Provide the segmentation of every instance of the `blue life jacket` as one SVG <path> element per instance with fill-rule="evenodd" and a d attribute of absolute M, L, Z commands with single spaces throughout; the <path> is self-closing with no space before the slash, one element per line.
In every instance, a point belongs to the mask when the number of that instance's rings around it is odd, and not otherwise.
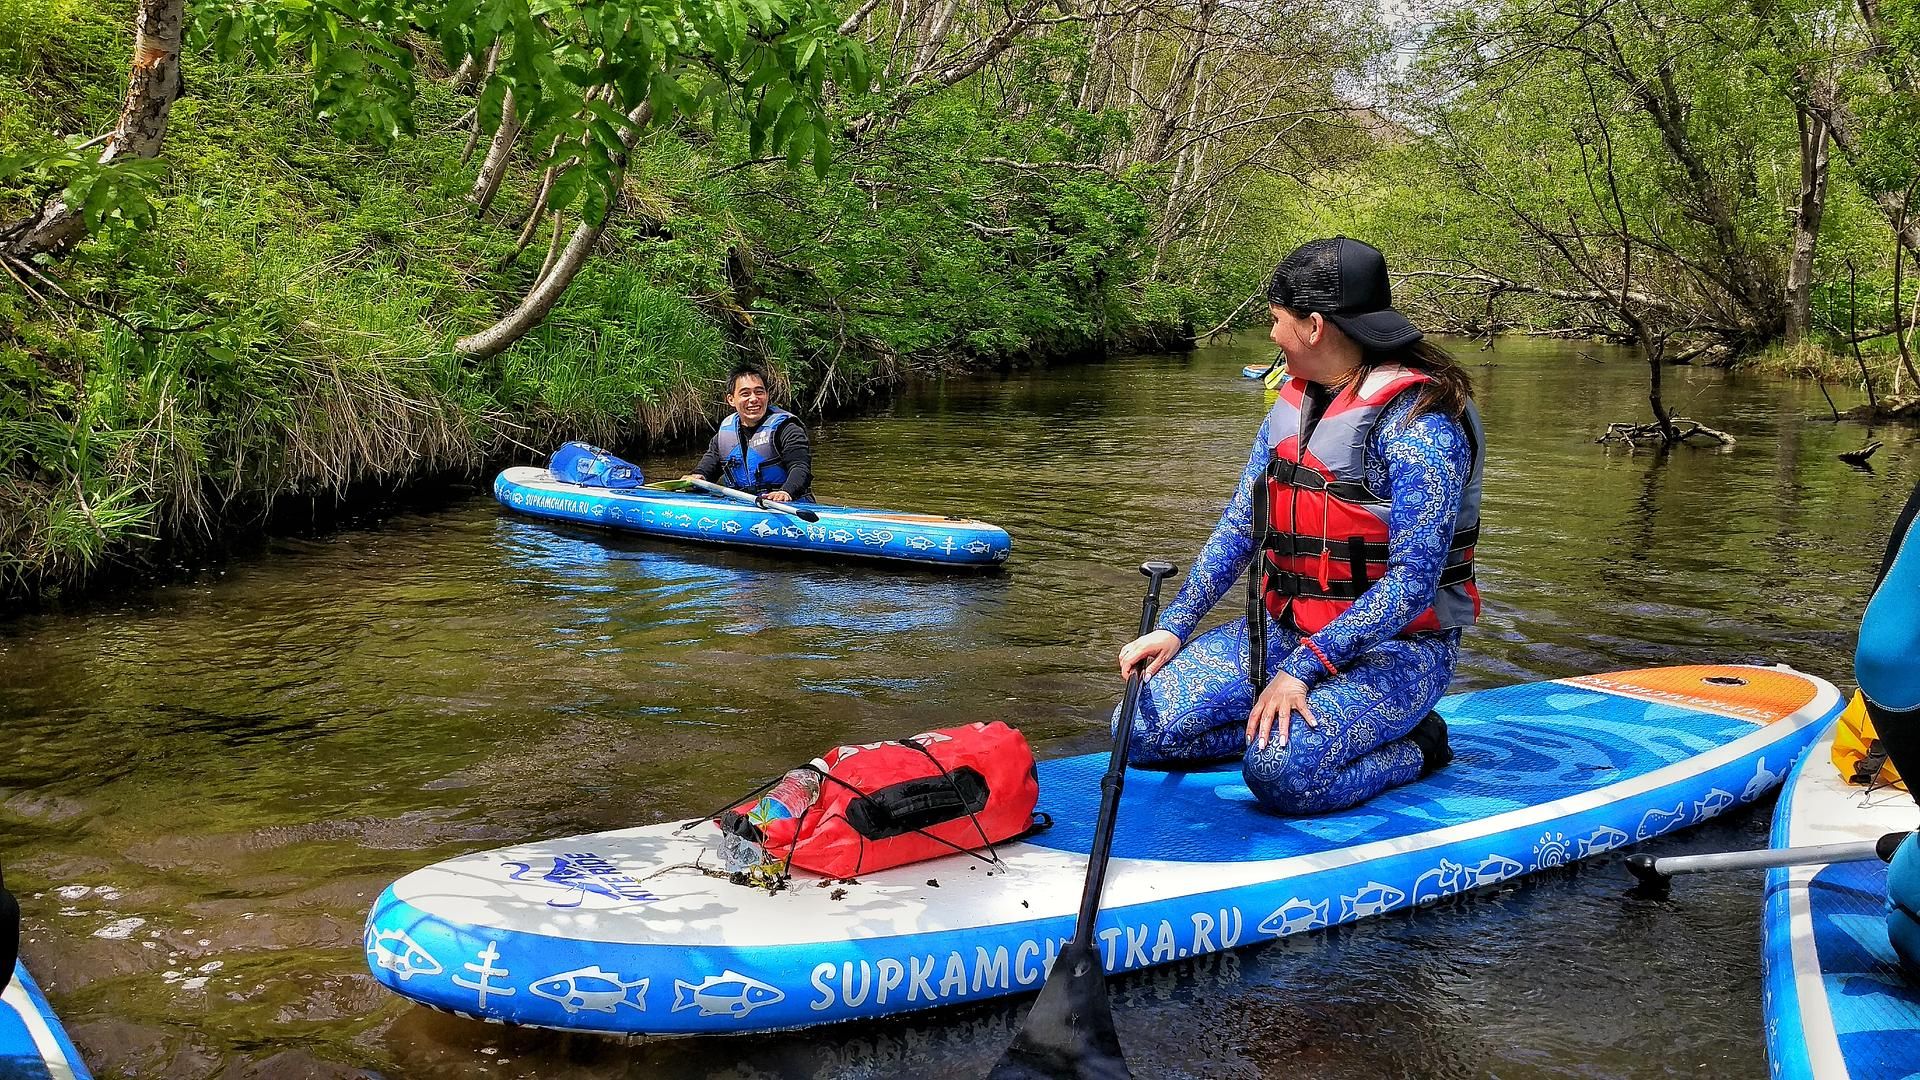
<path fill-rule="evenodd" d="M 552 454 L 548 471 L 556 480 L 582 486 L 615 489 L 636 488 L 645 484 L 641 468 L 585 442 L 566 442 Z"/>
<path fill-rule="evenodd" d="M 743 446 L 740 437 L 739 414 L 729 415 L 721 424 L 715 439 L 726 484 L 757 495 L 780 489 L 785 482 L 788 472 L 776 446 L 776 432 L 782 424 L 795 418 L 789 412 L 778 408 L 770 408 L 766 417 Z"/>

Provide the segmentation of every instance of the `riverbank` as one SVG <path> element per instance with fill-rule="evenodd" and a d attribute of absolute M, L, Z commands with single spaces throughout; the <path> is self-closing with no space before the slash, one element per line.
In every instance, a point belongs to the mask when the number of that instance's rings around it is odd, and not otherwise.
<path fill-rule="evenodd" d="M 415 135 L 385 148 L 344 140 L 312 116 L 305 76 L 218 63 L 189 51 L 152 198 L 154 223 L 136 232 L 105 226 L 71 257 L 0 293 L 0 599 L 18 603 L 67 597 L 207 559 L 286 518 L 353 512 L 365 500 L 539 456 L 570 437 L 629 453 L 703 435 L 718 411 L 723 374 L 741 358 L 770 366 L 784 404 L 807 417 L 855 406 L 919 373 L 981 370 L 1096 356 L 1136 341 L 1166 342 L 1192 330 L 1182 297 L 1136 281 L 1149 213 L 1130 187 L 1082 172 L 1028 173 L 1018 190 L 951 151 L 965 143 L 973 159 L 1020 135 L 978 103 L 901 123 L 917 153 L 889 164 L 895 179 L 878 188 L 841 169 L 820 178 L 773 163 L 728 170 L 708 131 L 667 129 L 642 142 L 630 165 L 614 223 L 546 321 L 496 358 L 463 360 L 453 343 L 509 310 L 541 274 L 549 230 L 520 243 L 541 183 L 536 154 L 514 163 L 488 212 L 475 211 L 466 124 L 472 100 L 444 79 L 423 81 Z M 0 116 L 0 157 L 113 126 L 131 35 L 127 4 L 78 3 L 0 15 L 0 99 L 24 103 Z M 31 177 L 0 185 L 0 221 L 18 220 L 34 206 Z"/>

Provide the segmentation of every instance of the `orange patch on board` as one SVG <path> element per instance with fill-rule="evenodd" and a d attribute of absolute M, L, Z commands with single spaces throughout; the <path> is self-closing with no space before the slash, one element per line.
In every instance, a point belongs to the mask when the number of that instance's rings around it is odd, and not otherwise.
<path fill-rule="evenodd" d="M 1819 690 L 1812 680 L 1796 671 L 1725 665 L 1697 665 L 1643 669 L 1569 678 L 1559 682 L 1651 701 L 1728 715 L 1763 724 L 1791 717 L 1813 700 Z"/>

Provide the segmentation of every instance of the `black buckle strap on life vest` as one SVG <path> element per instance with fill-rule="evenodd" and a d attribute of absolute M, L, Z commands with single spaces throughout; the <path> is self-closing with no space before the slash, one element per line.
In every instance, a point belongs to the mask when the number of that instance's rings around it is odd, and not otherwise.
<path fill-rule="evenodd" d="M 1362 577 L 1330 580 L 1324 588 L 1315 576 L 1277 569 L 1268 566 L 1265 575 L 1267 592 L 1290 598 L 1356 600 L 1378 577 L 1367 577 L 1367 568 L 1361 567 Z M 1444 588 L 1469 582 L 1475 579 L 1471 562 L 1445 567 L 1439 576 L 1438 587 Z"/>
<path fill-rule="evenodd" d="M 1329 481 L 1316 470 L 1286 459 L 1276 458 L 1268 465 L 1267 477 L 1271 482 L 1301 490 L 1324 492 L 1341 501 L 1352 504 L 1377 505 L 1389 503 L 1389 499 L 1379 496 L 1363 484 L 1345 481 Z"/>
<path fill-rule="evenodd" d="M 1262 544 L 1264 550 L 1277 557 L 1317 557 L 1324 551 L 1332 559 L 1348 562 L 1386 562 L 1390 555 L 1389 544 L 1369 542 L 1360 537 L 1351 537 L 1346 540 L 1324 540 L 1320 537 L 1274 532 L 1268 534 Z"/>
<path fill-rule="evenodd" d="M 1346 543 L 1350 579 L 1360 583 L 1366 581 L 1368 576 L 1368 557 L 1366 553 L 1367 546 L 1364 537 L 1359 536 L 1351 536 Z"/>
<path fill-rule="evenodd" d="M 1333 579 L 1323 588 L 1317 578 L 1309 575 L 1269 568 L 1266 575 L 1266 588 L 1269 593 L 1291 599 L 1296 598 L 1354 600 L 1365 591 L 1369 582 L 1344 579 Z"/>
<path fill-rule="evenodd" d="M 1296 534 L 1268 532 L 1261 542 L 1262 549 L 1277 557 L 1318 557 L 1324 550 L 1331 559 L 1349 562 L 1387 562 L 1391 554 L 1390 544 L 1370 542 L 1356 536 L 1343 541 Z M 1453 533 L 1448 555 L 1460 555 L 1477 546 L 1481 527 L 1477 524 Z"/>

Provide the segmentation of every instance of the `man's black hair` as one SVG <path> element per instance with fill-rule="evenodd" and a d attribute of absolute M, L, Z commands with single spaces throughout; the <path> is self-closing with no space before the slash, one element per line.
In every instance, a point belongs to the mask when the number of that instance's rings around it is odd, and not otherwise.
<path fill-rule="evenodd" d="M 744 362 L 735 366 L 730 374 L 728 382 L 728 394 L 733 393 L 737 388 L 738 380 L 745 376 L 753 376 L 758 378 L 764 386 L 771 387 L 771 381 L 766 371 L 760 365 L 749 362 Z"/>

